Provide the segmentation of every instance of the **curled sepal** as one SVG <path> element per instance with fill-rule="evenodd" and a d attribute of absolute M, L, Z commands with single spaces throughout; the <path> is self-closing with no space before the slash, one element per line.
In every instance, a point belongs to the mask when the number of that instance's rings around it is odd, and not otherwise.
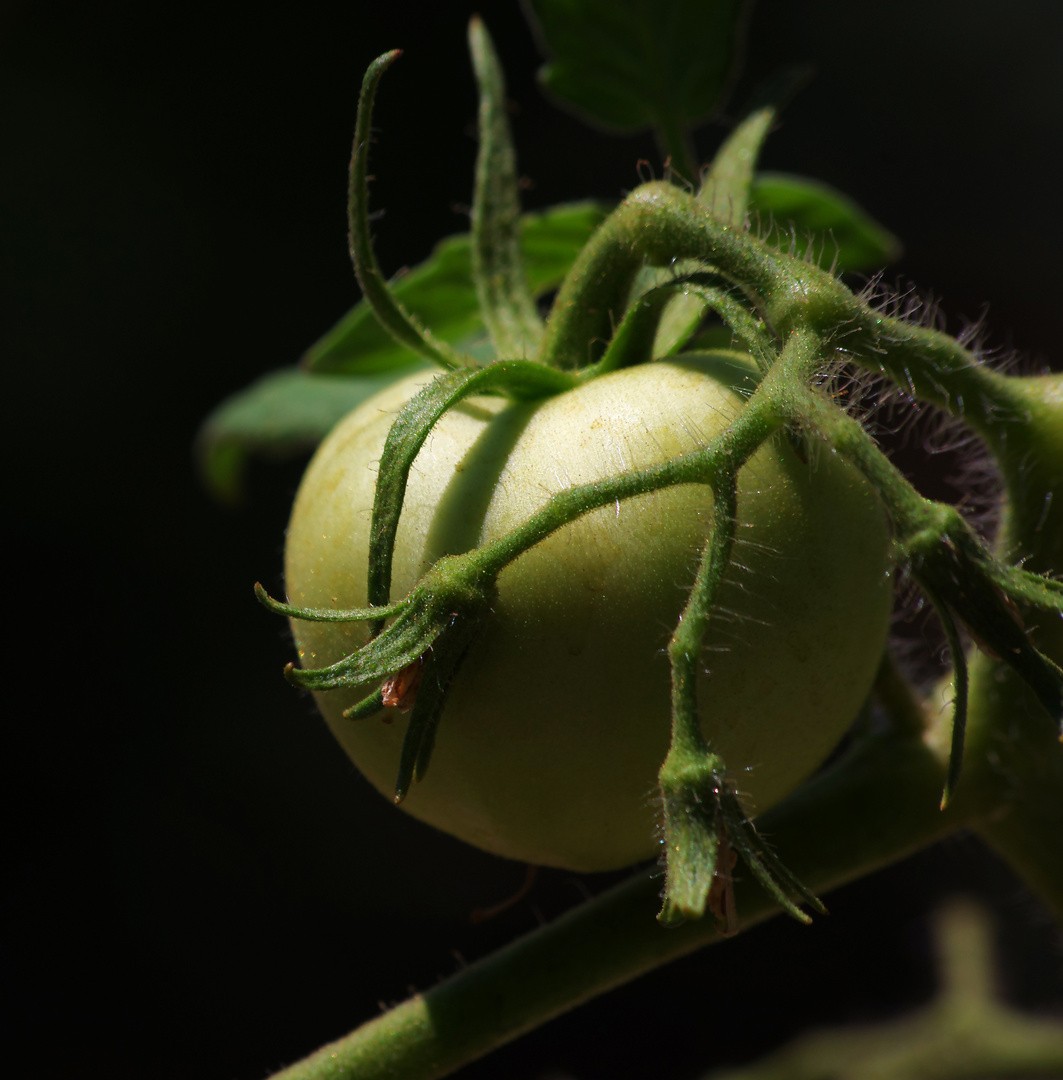
<path fill-rule="evenodd" d="M 410 470 L 417 455 L 435 424 L 446 411 L 470 395 L 500 393 L 518 400 L 534 399 L 572 388 L 578 381 L 574 375 L 558 371 L 532 361 L 504 361 L 479 369 L 462 369 L 442 374 L 407 401 L 391 427 L 381 456 L 370 529 L 367 596 L 370 605 L 386 604 L 389 597 L 395 538 Z M 377 634 L 383 626 L 383 619 L 371 622 L 370 633 Z"/>
<path fill-rule="evenodd" d="M 590 379 L 606 373 L 650 361 L 655 357 L 655 343 L 661 319 L 668 304 L 674 300 L 681 291 L 675 284 L 669 283 L 652 288 L 641 295 L 626 312 L 601 359 L 596 363 L 581 370 L 582 378 Z M 699 312 L 705 307 L 700 300 L 696 300 Z"/>
<path fill-rule="evenodd" d="M 743 229 L 752 186 L 754 169 L 763 143 L 776 117 L 775 105 L 767 105 L 751 111 L 734 129 L 720 148 L 704 177 L 697 198 L 717 219 Z"/>
<path fill-rule="evenodd" d="M 939 609 L 946 607 L 964 623 L 979 646 L 1007 663 L 1033 691 L 1056 725 L 1063 723 L 1063 670 L 1030 642 L 1016 608 L 997 582 L 1008 577 L 1000 573 L 990 553 L 953 508 L 941 508 L 939 521 L 906 540 L 914 578 L 934 600 Z M 1046 586 L 1044 608 L 1055 610 L 1054 590 Z"/>
<path fill-rule="evenodd" d="M 489 35 L 480 17 L 473 17 L 469 25 L 469 45 L 480 93 L 479 120 L 479 144 L 472 215 L 472 271 L 482 314 L 498 357 L 505 359 L 526 357 L 535 353 L 544 331 L 525 273 L 520 242 L 521 222 L 515 154 L 509 129 L 503 73 Z"/>
<path fill-rule="evenodd" d="M 388 618 L 398 613 L 403 607 L 405 603 L 356 609 L 321 609 L 300 607 L 282 602 L 272 598 L 261 584 L 256 582 L 254 588 L 255 595 L 261 604 L 273 613 L 305 621 L 328 622 L 357 622 Z"/>
<path fill-rule="evenodd" d="M 289 664 L 284 672 L 289 681 L 302 688 L 317 691 L 360 685 L 375 679 L 386 679 L 426 655 L 440 637 L 451 627 L 460 627 L 459 635 L 470 632 L 469 624 L 478 623 L 489 604 L 494 590 L 494 578 L 484 575 L 477 564 L 460 555 L 441 558 L 401 604 L 394 606 L 399 610 L 392 624 L 358 650 L 333 664 L 319 669 L 301 669 Z"/>
<path fill-rule="evenodd" d="M 395 296 L 380 269 L 373 249 L 369 225 L 367 164 L 369 147 L 372 140 L 372 114 L 376 91 L 383 74 L 401 54 L 401 50 L 394 50 L 376 58 L 366 71 L 360 93 L 349 177 L 348 204 L 349 248 L 356 277 L 366 300 L 380 324 L 400 344 L 422 358 L 447 368 L 472 366 L 472 359 L 456 352 L 449 344 L 436 338 L 407 312 Z"/>

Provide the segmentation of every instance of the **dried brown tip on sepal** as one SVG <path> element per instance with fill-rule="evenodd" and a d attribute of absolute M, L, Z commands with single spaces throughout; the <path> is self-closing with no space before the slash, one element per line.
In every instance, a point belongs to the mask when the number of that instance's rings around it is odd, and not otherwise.
<path fill-rule="evenodd" d="M 423 676 L 425 657 L 421 656 L 385 680 L 381 687 L 382 703 L 385 707 L 396 708 L 404 712 L 409 711 L 414 706 Z"/>

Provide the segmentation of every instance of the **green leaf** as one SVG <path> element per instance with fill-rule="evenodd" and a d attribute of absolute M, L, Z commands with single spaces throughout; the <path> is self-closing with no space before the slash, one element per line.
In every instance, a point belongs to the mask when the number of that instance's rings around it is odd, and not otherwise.
<path fill-rule="evenodd" d="M 484 340 L 478 350 L 475 343 L 485 335 L 472 275 L 470 234 L 458 234 L 438 242 L 430 258 L 393 282 L 393 292 L 401 303 L 441 339 L 489 360 L 494 353 Z M 556 287 L 607 212 L 603 205 L 589 201 L 558 206 L 539 213 L 525 214 L 522 219 L 522 248 L 528 282 L 533 295 L 539 296 Z M 388 371 L 413 369 L 417 359 L 378 324 L 368 304 L 361 301 L 303 355 L 302 364 L 313 371 L 367 375 Z"/>
<path fill-rule="evenodd" d="M 717 110 L 735 64 L 743 24 L 743 0 L 529 0 L 543 49 L 552 59 L 539 73 L 544 87 L 562 103 L 592 123 L 625 132 L 654 127 L 665 132 L 677 127 L 686 128 L 707 118 Z"/>
<path fill-rule="evenodd" d="M 777 228 L 786 230 L 792 227 L 796 254 L 801 257 L 811 248 L 817 263 L 828 269 L 833 265 L 837 272 L 871 270 L 897 259 L 901 252 L 901 242 L 846 196 L 825 184 L 805 178 L 786 174 L 762 173 L 754 179 L 750 201 L 750 211 L 760 215 L 764 224 L 772 220 Z"/>
<path fill-rule="evenodd" d="M 404 373 L 428 366 L 415 359 L 402 370 L 358 378 L 311 374 L 300 369 L 285 369 L 268 374 L 220 403 L 205 420 L 196 439 L 197 456 L 205 482 L 213 494 L 224 502 L 238 499 L 248 456 L 259 453 L 279 460 L 312 450 L 344 415 Z"/>

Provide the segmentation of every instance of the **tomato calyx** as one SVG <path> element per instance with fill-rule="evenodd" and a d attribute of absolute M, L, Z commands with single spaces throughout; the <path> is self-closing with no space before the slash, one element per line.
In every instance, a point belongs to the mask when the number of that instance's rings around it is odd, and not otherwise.
<path fill-rule="evenodd" d="M 374 626 L 391 617 L 393 621 L 357 650 L 324 668 L 298 668 L 289 663 L 284 674 L 294 686 L 315 691 L 362 685 L 373 680 L 383 680 L 383 684 L 344 713 L 346 719 L 359 720 L 375 715 L 388 706 L 412 708 L 403 746 L 393 800 L 400 804 L 412 783 L 425 775 L 434 749 L 435 734 L 448 691 L 487 614 L 494 594 L 494 575 L 485 574 L 478 561 L 467 557 L 451 556 L 440 559 L 404 600 L 396 604 L 343 611 L 324 611 L 285 604 L 271 598 L 259 584 L 255 595 L 268 609 L 296 620 L 338 622 L 365 622 Z"/>
<path fill-rule="evenodd" d="M 691 755 L 673 747 L 658 778 L 664 805 L 663 841 L 667 869 L 663 905 L 657 919 L 665 925 L 676 926 L 688 920 L 702 917 L 706 910 L 713 914 L 727 935 L 738 930 L 738 916 L 734 908 L 731 879 L 735 855 L 739 856 L 761 885 L 789 915 L 806 924 L 812 919 L 799 905 L 806 904 L 822 915 L 828 909 L 783 863 L 760 836 L 719 756 L 706 749 Z"/>

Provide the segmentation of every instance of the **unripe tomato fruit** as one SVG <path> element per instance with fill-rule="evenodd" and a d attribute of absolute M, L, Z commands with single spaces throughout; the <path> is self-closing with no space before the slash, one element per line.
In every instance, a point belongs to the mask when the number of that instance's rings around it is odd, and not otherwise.
<path fill-rule="evenodd" d="M 556 532 L 503 569 L 491 615 L 454 681 L 438 730 L 431 768 L 402 804 L 412 815 L 491 852 L 534 863 L 580 870 L 610 870 L 653 856 L 658 845 L 656 777 L 670 741 L 670 674 L 666 646 L 688 596 L 713 513 L 710 487 L 681 485 L 594 510 Z M 764 445 L 739 473 L 738 524 L 733 557 L 706 640 L 698 692 L 704 733 L 755 813 L 769 808 L 807 777 L 835 746 L 865 700 L 884 646 L 891 606 L 887 521 L 876 495 L 852 467 L 823 448 L 804 463 L 782 436 Z M 447 413 L 429 436 L 411 472 L 396 544 L 391 598 L 402 598 L 441 555 L 464 552 L 513 528 L 557 490 L 667 460 L 714 438 L 736 414 L 753 386 L 751 370 L 738 354 L 713 353 L 645 364 L 600 377 L 571 392 L 524 406 L 478 397 Z M 389 387 L 346 417 L 320 447 L 299 488 L 287 536 L 286 571 L 289 602 L 300 606 L 350 608 L 366 604 L 367 548 L 376 469 L 387 432 L 403 402 L 430 377 L 422 373 Z M 356 765 L 383 794 L 392 795 L 406 723 L 397 709 L 352 722 L 340 714 L 369 691 L 342 689 L 316 695 L 328 724 Z M 309 668 L 330 664 L 365 642 L 364 625 L 292 622 L 301 663 Z"/>

